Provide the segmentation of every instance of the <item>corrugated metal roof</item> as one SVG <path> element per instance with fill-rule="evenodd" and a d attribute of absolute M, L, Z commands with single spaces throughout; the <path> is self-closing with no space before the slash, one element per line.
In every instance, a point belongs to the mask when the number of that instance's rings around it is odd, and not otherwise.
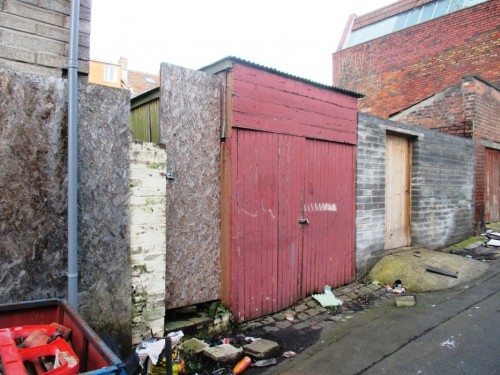
<path fill-rule="evenodd" d="M 214 74 L 231 68 L 233 64 L 238 64 L 269 72 L 275 74 L 311 85 L 324 89 L 340 93 L 351 97 L 360 98 L 364 97 L 364 95 L 360 93 L 337 87 L 323 84 L 304 78 L 300 77 L 280 71 L 279 70 L 251 62 L 247 60 L 232 56 L 228 56 L 211 64 L 201 68 L 198 70 Z"/>

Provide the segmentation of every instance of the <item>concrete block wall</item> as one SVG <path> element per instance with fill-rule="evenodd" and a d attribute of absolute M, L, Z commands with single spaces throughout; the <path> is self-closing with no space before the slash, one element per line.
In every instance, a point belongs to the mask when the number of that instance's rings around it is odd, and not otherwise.
<path fill-rule="evenodd" d="M 383 256 L 385 241 L 385 158 L 385 132 L 378 126 L 368 125 L 376 119 L 371 117 L 361 121 L 361 115 L 358 115 L 358 132 L 356 190 L 356 266 L 357 274 L 364 274 L 377 260 Z"/>
<path fill-rule="evenodd" d="M 419 244 L 433 249 L 437 249 L 464 239 L 473 234 L 474 145 L 472 140 L 458 137 L 415 126 L 395 122 L 364 114 L 358 114 L 357 176 L 356 261 L 357 273 L 362 274 L 374 264 L 384 254 L 385 236 L 385 161 L 386 134 L 389 130 L 412 138 L 411 205 L 411 245 Z"/>
<path fill-rule="evenodd" d="M 469 74 L 480 74 L 483 78 L 493 82 L 500 82 L 500 71 L 498 67 L 500 44 L 498 21 L 500 14 L 500 0 L 492 0 L 473 6 L 358 45 L 338 51 L 333 54 L 333 84 L 365 94 L 366 96 L 358 101 L 358 108 L 362 112 L 386 118 L 417 103 L 434 94 L 460 82 L 463 76 Z"/>
<path fill-rule="evenodd" d="M 12 70 L 45 76 L 61 77 L 66 66 L 69 49 L 69 35 L 71 0 L 0 0 L 0 67 Z M 88 74 L 88 65 L 90 46 L 91 12 L 91 0 L 81 0 L 80 13 L 79 58 L 79 73 Z"/>
<path fill-rule="evenodd" d="M 134 142 L 131 147 L 130 162 L 130 184 L 131 188 L 130 207 L 131 257 L 132 287 L 132 340 L 133 344 L 139 343 L 144 336 L 152 331 L 162 337 L 164 333 L 165 299 L 166 249 L 166 176 L 165 172 L 167 157 L 166 150 L 162 145 L 150 143 Z"/>

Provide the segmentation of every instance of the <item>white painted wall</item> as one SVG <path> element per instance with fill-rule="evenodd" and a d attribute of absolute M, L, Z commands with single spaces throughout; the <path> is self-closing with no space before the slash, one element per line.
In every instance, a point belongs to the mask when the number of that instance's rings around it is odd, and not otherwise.
<path fill-rule="evenodd" d="M 158 336 L 164 336 L 165 294 L 166 248 L 166 177 L 165 179 L 167 155 L 163 146 L 158 144 L 134 142 L 131 147 L 130 164 L 130 220 L 131 252 L 132 298 L 132 343 L 136 344 L 140 342 L 143 336 L 153 331 Z"/>

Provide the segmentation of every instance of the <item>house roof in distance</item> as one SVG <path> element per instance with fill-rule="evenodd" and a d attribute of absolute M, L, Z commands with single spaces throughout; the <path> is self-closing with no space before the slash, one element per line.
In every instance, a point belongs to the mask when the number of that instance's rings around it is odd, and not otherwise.
<path fill-rule="evenodd" d="M 132 95 L 134 96 L 139 94 L 150 90 L 160 85 L 160 79 L 159 75 L 154 75 L 150 73 L 146 73 L 132 70 L 128 70 L 127 73 L 126 84 L 130 90 Z"/>

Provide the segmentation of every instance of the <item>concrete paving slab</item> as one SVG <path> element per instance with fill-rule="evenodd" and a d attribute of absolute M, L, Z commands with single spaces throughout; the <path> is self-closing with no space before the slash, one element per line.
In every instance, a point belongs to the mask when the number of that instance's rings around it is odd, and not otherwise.
<path fill-rule="evenodd" d="M 214 347 L 210 347 L 203 350 L 203 354 L 209 358 L 216 362 L 223 362 L 221 363 L 230 362 L 234 362 L 241 358 L 243 354 L 242 350 L 239 349 L 229 344 L 223 344 Z"/>
<path fill-rule="evenodd" d="M 255 341 L 250 344 L 243 346 L 243 351 L 248 355 L 254 358 L 258 359 L 262 359 L 271 358 L 275 356 L 279 353 L 279 344 L 273 341 L 268 340 L 264 339 L 260 339 Z"/>
<path fill-rule="evenodd" d="M 203 351 L 205 349 L 209 347 L 210 346 L 206 343 L 196 338 L 192 338 L 184 342 L 179 345 L 179 349 L 182 351 L 186 351 L 190 352 L 199 353 Z"/>

